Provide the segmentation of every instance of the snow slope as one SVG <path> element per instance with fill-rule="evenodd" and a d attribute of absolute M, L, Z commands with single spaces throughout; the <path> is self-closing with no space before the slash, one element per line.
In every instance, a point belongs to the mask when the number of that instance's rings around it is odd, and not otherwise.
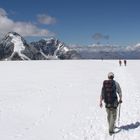
<path fill-rule="evenodd" d="M 12 34 L 14 33 L 9 33 L 9 36 L 13 38 L 12 39 L 11 41 L 14 45 L 14 49 L 12 55 L 9 57 L 12 58 L 15 54 L 16 52 L 24 61 L 25 59 L 30 60 L 30 59 L 26 56 L 21 52 L 25 50 L 25 47 L 22 40 L 20 35 L 17 35 L 19 36 Z"/>
<path fill-rule="evenodd" d="M 120 67 L 117 60 L 71 60 L 59 61 L 55 60 L 53 61 L 2 61 L 0 63 L 0 139 L 3 140 L 108 140 L 112 139 L 121 140 L 139 140 L 140 136 L 140 85 L 139 87 L 140 79 L 139 71 L 140 65 L 140 60 L 129 60 L 127 66 L 122 66 Z M 115 78 L 121 85 L 123 93 L 123 103 L 121 107 L 121 117 L 119 127 L 122 129 L 114 137 L 107 134 L 108 130 L 108 127 L 106 119 L 106 112 L 104 106 L 101 110 L 99 106 L 99 99 L 102 83 L 103 80 L 107 78 L 107 73 L 111 71 L 115 73 Z"/>

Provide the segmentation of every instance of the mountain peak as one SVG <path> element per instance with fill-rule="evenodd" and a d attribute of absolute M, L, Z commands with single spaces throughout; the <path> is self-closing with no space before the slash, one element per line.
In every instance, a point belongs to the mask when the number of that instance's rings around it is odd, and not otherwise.
<path fill-rule="evenodd" d="M 6 44 L 12 42 L 13 43 L 15 43 L 11 41 L 13 40 L 17 40 L 15 39 L 20 40 L 21 40 L 21 43 L 22 41 L 25 46 L 27 44 L 25 40 L 22 36 L 15 32 L 8 32 L 2 40 L 1 42 L 5 42 Z"/>
<path fill-rule="evenodd" d="M 70 59 L 77 58 L 76 55 L 77 55 L 76 52 L 70 50 L 64 43 L 53 37 L 44 39 L 39 40 L 41 41 L 36 42 L 32 42 L 29 44 L 27 44 L 25 40 L 22 36 L 15 32 L 10 32 L 5 35 L 5 37 L 1 40 L 0 45 L 0 55 L 1 53 L 0 59 L 4 60 L 36 60 L 53 59 Z"/>
<path fill-rule="evenodd" d="M 8 32 L 7 35 L 9 35 L 20 36 L 17 32 Z"/>

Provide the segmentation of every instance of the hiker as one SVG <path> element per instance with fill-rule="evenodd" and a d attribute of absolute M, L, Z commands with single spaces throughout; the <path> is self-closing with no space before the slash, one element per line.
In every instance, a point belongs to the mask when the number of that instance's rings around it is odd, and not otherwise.
<path fill-rule="evenodd" d="M 123 61 L 119 60 L 119 64 L 121 67 L 122 62 Z"/>
<path fill-rule="evenodd" d="M 124 60 L 124 64 L 126 67 L 127 62 L 128 61 Z"/>
<path fill-rule="evenodd" d="M 107 118 L 109 126 L 109 134 L 112 135 L 114 133 L 115 123 L 117 116 L 117 108 L 119 103 L 122 103 L 122 93 L 119 83 L 112 79 L 114 79 L 114 75 L 111 71 L 109 74 L 108 72 L 108 80 L 104 80 L 102 89 L 100 99 L 100 107 L 102 108 L 103 105 L 102 102 L 104 99 L 107 114 Z M 119 95 L 119 100 L 118 102 L 118 97 Z M 118 95 L 117 94 L 118 92 Z"/>

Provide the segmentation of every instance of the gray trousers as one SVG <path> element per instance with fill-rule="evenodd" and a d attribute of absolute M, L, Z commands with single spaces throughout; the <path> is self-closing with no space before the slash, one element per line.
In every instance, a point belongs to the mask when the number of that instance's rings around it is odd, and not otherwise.
<path fill-rule="evenodd" d="M 117 116 L 117 109 L 111 108 L 106 108 L 107 113 L 107 117 L 109 128 L 109 132 L 113 132 L 114 130 L 116 120 Z"/>

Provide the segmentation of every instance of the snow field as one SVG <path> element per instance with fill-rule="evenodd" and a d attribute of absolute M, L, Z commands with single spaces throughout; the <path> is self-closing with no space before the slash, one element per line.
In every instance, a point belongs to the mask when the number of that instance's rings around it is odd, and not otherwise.
<path fill-rule="evenodd" d="M 140 134 L 140 101 L 139 103 L 140 95 L 140 85 L 139 87 L 140 80 L 139 71 L 140 65 L 139 60 L 129 60 L 127 66 L 119 66 L 118 60 L 70 60 L 60 61 L 57 60 L 53 61 L 0 61 L 0 78 L 1 76 L 0 85 L 0 138 L 3 140 L 99 140 L 110 139 L 114 138 L 107 135 L 108 130 L 108 126 L 106 118 L 106 112 L 104 106 L 101 110 L 99 106 L 99 98 L 103 80 L 107 79 L 107 75 L 111 70 L 115 75 L 115 79 L 119 82 L 122 89 L 123 97 L 123 103 L 121 106 L 121 117 L 119 126 L 122 130 L 114 136 L 116 140 L 139 140 Z"/>

